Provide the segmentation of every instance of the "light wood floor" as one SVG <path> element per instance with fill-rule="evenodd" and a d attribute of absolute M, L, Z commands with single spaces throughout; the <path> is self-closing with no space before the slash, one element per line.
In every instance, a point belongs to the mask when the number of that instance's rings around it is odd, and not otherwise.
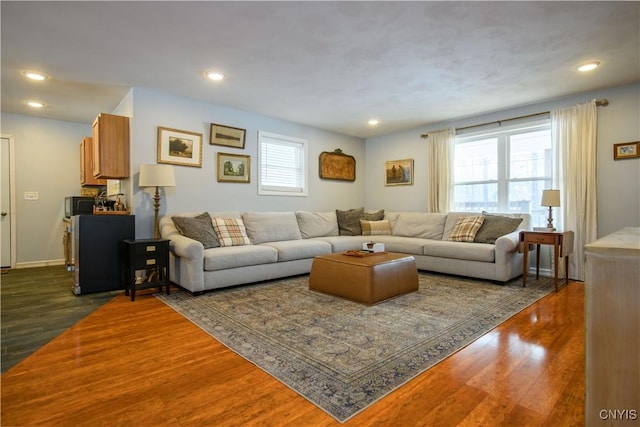
<path fill-rule="evenodd" d="M 251 426 L 332 426 L 341 424 L 302 397 L 228 349 L 158 300 L 143 291 L 133 303 L 122 295 L 109 302 L 2 375 L 2 426 L 118 426 Z M 525 310 L 489 333 L 347 421 L 345 426 L 541 426 L 584 426 L 584 291 L 582 283 L 572 282 Z"/>

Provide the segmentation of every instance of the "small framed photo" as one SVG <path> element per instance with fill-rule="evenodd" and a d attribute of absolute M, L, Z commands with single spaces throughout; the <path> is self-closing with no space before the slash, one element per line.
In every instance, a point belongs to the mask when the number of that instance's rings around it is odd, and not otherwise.
<path fill-rule="evenodd" d="M 632 158 L 636 158 L 640 157 L 640 140 L 635 142 L 614 144 L 614 160 L 628 159 Z"/>
<path fill-rule="evenodd" d="M 385 161 L 385 186 L 409 185 L 413 185 L 414 175 L 414 159 L 404 159 L 402 160 Z"/>
<path fill-rule="evenodd" d="M 238 148 L 245 149 L 245 140 L 246 130 L 244 129 L 232 127 L 211 123 L 210 134 L 210 145 L 217 145 Z"/>
<path fill-rule="evenodd" d="M 202 167 L 202 144 L 203 134 L 180 130 L 162 127 L 158 127 L 157 159 L 158 163 L 198 167 Z"/>
<path fill-rule="evenodd" d="M 234 154 L 217 152 L 217 181 L 220 182 L 243 183 L 250 183 L 250 156 L 246 155 L 240 155 Z"/>

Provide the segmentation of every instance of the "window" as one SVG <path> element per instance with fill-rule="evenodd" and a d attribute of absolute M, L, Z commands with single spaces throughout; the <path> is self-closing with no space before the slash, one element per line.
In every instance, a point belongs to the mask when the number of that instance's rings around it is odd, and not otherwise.
<path fill-rule="evenodd" d="M 306 162 L 307 140 L 259 131 L 258 136 L 259 149 L 258 194 L 265 195 L 307 196 L 307 181 Z"/>
<path fill-rule="evenodd" d="M 550 125 L 548 120 L 543 123 L 514 127 L 497 131 L 478 133 L 456 137 L 455 152 L 454 187 L 454 210 L 459 211 L 478 211 L 520 213 L 531 213 L 533 218 L 533 226 L 544 226 L 547 210 L 540 206 L 542 190 L 551 188 L 553 160 Z"/>

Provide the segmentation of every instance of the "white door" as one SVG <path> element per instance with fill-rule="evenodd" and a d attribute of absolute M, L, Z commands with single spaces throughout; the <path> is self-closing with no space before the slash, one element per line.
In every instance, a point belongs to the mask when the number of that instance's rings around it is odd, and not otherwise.
<path fill-rule="evenodd" d="M 11 267 L 11 219 L 10 168 L 10 148 L 9 139 L 2 137 L 1 140 L 0 163 L 1 186 L 0 189 L 0 199 L 1 245 L 0 249 L 1 263 L 0 267 Z"/>

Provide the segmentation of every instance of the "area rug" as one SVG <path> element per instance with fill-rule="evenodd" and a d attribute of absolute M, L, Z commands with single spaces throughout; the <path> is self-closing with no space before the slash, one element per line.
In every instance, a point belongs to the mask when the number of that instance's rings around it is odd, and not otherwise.
<path fill-rule="evenodd" d="M 481 336 L 553 290 L 553 281 L 543 279 L 529 283 L 523 289 L 520 278 L 503 285 L 485 281 L 435 274 L 419 273 L 419 291 L 370 306 L 308 290 L 308 275 L 215 291 L 195 297 L 186 292 L 175 292 L 170 295 L 156 294 L 158 298 L 231 349 L 303 396 L 340 422 L 345 421 L 392 391 Z"/>

